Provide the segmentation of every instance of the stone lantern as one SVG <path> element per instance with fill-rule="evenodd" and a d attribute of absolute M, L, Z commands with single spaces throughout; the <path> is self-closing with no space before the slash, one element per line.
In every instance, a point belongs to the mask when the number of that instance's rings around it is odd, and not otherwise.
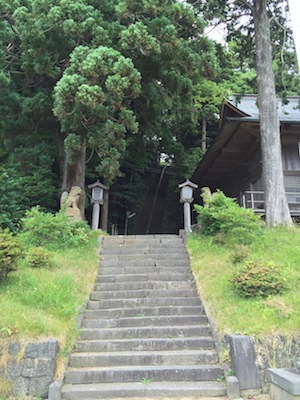
<path fill-rule="evenodd" d="M 178 185 L 178 188 L 180 192 L 180 202 L 184 204 L 184 230 L 188 233 L 192 232 L 191 231 L 191 212 L 190 205 L 193 201 L 194 200 L 193 195 L 194 190 L 198 188 L 198 185 L 188 180 L 186 180 L 186 181 Z"/>
<path fill-rule="evenodd" d="M 98 180 L 97 181 L 89 185 L 88 186 L 89 189 L 92 189 L 92 202 L 93 206 L 92 223 L 92 230 L 97 230 L 99 226 L 100 206 L 101 205 L 103 205 L 103 198 L 104 190 L 107 190 L 108 188 Z"/>

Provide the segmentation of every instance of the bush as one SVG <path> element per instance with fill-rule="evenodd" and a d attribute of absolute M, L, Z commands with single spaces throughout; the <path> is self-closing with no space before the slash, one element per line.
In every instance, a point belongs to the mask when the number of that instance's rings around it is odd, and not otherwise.
<path fill-rule="evenodd" d="M 234 242 L 246 244 L 250 244 L 257 236 L 261 236 L 263 232 L 260 217 L 256 215 L 252 209 L 245 209 L 240 207 L 233 198 L 226 197 L 223 192 L 219 191 L 219 190 L 212 195 L 203 195 L 205 206 L 194 205 L 198 214 L 197 219 L 198 224 L 201 226 L 201 233 L 214 236 L 219 235 L 219 237 L 225 236 L 231 238 Z"/>
<path fill-rule="evenodd" d="M 21 236 L 24 243 L 27 247 L 44 247 L 50 250 L 55 250 L 79 246 L 83 244 L 87 243 L 90 231 L 90 229 L 86 222 L 82 221 L 70 223 L 66 215 L 61 211 L 55 214 L 48 213 L 41 211 L 39 207 L 35 207 L 30 210 L 22 220 L 22 231 Z"/>
<path fill-rule="evenodd" d="M 232 256 L 232 260 L 233 264 L 238 264 L 246 260 L 249 255 L 249 250 L 247 246 L 242 244 L 235 248 L 235 250 Z"/>
<path fill-rule="evenodd" d="M 42 247 L 34 247 L 30 249 L 29 250 L 27 254 L 27 260 L 30 267 L 35 268 L 48 268 L 50 265 L 50 260 L 51 254 L 49 251 Z"/>
<path fill-rule="evenodd" d="M 270 295 L 279 294 L 284 290 L 284 285 L 281 278 L 277 268 L 272 264 L 249 262 L 235 272 L 235 273 L 231 279 L 231 283 L 238 294 L 242 297 L 246 297 L 246 298 L 259 296 L 262 297 L 266 297 Z"/>
<path fill-rule="evenodd" d="M 20 244 L 17 238 L 7 229 L 0 229 L 0 283 L 6 280 L 8 275 L 11 271 L 15 271 L 17 268 L 17 262 L 21 257 L 22 253 L 22 249 Z"/>

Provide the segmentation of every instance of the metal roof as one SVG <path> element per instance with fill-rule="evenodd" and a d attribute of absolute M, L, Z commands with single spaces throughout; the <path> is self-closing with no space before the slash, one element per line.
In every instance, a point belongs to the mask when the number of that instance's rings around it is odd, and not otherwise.
<path fill-rule="evenodd" d="M 218 135 L 215 138 L 198 165 L 191 178 L 199 187 L 195 195 L 199 195 L 201 186 L 208 186 L 212 189 L 220 188 L 225 194 L 235 197 L 236 193 L 226 193 L 227 189 L 232 191 L 235 184 L 240 178 L 241 172 L 247 165 L 251 165 L 251 175 L 257 174 L 257 178 L 261 172 L 260 151 L 259 113 L 256 103 L 257 99 L 257 95 L 247 95 L 243 96 L 235 96 L 223 101 Z M 288 104 L 283 104 L 281 99 L 278 99 L 279 118 L 281 123 L 281 134 L 286 143 L 291 139 L 300 141 L 300 112 L 299 105 L 300 97 L 288 97 Z M 256 153 L 257 154 L 254 163 L 252 159 Z"/>
<path fill-rule="evenodd" d="M 232 105 L 238 110 L 247 115 L 249 117 L 241 117 L 241 120 L 245 120 L 245 119 L 254 121 L 259 119 L 259 111 L 257 105 L 257 95 L 245 95 L 243 96 L 234 96 L 230 97 L 227 103 Z M 300 97 L 296 96 L 291 97 L 287 97 L 287 104 L 284 103 L 281 98 L 278 98 L 278 115 L 281 122 L 300 122 L 300 107 L 299 109 L 300 101 Z"/>

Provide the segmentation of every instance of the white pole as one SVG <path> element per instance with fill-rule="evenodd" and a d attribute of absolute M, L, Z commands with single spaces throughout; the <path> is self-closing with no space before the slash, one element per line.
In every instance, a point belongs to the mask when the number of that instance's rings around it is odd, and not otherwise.
<path fill-rule="evenodd" d="M 294 39 L 296 50 L 298 62 L 299 74 L 300 72 L 300 20 L 299 16 L 300 12 L 300 4 L 299 0 L 288 0 L 289 2 L 289 8 L 291 17 L 292 27 Z"/>

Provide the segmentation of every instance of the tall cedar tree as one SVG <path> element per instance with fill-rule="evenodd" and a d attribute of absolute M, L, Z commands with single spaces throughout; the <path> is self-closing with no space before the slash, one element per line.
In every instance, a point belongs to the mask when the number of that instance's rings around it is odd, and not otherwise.
<path fill-rule="evenodd" d="M 135 158 L 136 168 L 142 171 L 149 167 L 153 160 L 159 160 L 160 154 L 165 153 L 171 158 L 178 158 L 178 165 L 197 143 L 197 112 L 193 106 L 193 86 L 203 77 L 209 79 L 214 76 L 217 63 L 214 44 L 203 35 L 204 23 L 191 6 L 175 0 L 150 1 L 114 0 L 97 2 L 93 0 L 0 0 L 1 26 L 0 86 L 4 89 L 0 101 L 1 126 L 0 133 L 3 159 L 18 149 L 32 149 L 36 143 L 43 145 L 52 162 L 48 169 L 60 174 L 62 191 L 73 185 L 84 186 L 85 168 L 86 159 L 93 159 L 94 175 L 100 175 L 109 185 L 122 171 L 122 165 Z"/>

